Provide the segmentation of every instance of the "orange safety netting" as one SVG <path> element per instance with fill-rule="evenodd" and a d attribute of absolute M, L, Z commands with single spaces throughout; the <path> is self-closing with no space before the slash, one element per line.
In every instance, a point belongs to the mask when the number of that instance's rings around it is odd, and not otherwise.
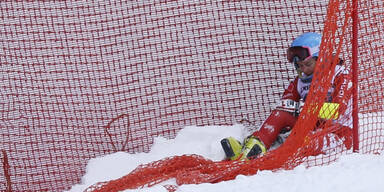
<path fill-rule="evenodd" d="M 197 184 L 207 182 L 214 183 L 234 179 L 238 174 L 247 175 L 251 175 L 255 174 L 260 170 L 274 170 L 282 168 L 287 169 L 293 168 L 304 161 L 310 156 L 324 154 L 328 159 L 331 153 L 319 151 L 319 143 L 329 141 L 328 135 L 332 133 L 345 131 L 342 126 L 353 127 L 352 118 L 352 111 L 345 107 L 338 109 L 340 113 L 344 114 L 344 117 L 339 119 L 337 124 L 332 123 L 333 120 L 324 121 L 319 121 L 318 115 L 320 107 L 316 107 L 306 104 L 290 136 L 281 147 L 268 153 L 264 156 L 254 160 L 246 161 L 231 161 L 213 162 L 198 156 L 178 156 L 169 158 L 140 166 L 129 174 L 119 179 L 108 182 L 100 183 L 94 185 L 87 189 L 90 191 L 117 191 L 151 186 L 175 177 L 177 185 L 188 184 Z M 352 1 L 339 1 L 335 0 L 329 2 L 324 26 L 322 44 L 319 58 L 313 82 L 311 86 L 311 91 L 305 103 L 315 103 L 321 107 L 327 95 L 327 91 L 331 88 L 331 82 L 335 71 L 336 65 L 340 64 L 340 59 L 346 57 L 343 61 L 343 65 L 348 69 L 347 81 L 346 86 L 342 86 L 343 101 L 345 102 L 347 107 L 351 107 L 350 103 L 353 97 L 353 76 L 351 59 L 352 49 L 351 43 L 353 38 L 352 21 L 352 16 L 354 9 Z M 344 154 L 350 152 L 352 141 L 343 140 L 343 144 L 332 146 L 330 150 L 339 151 L 335 154 Z M 369 110 L 369 112 L 375 112 L 382 111 L 383 103 L 379 101 L 380 106 L 378 108 Z M 321 127 L 320 131 L 313 134 L 314 127 Z M 376 65 L 381 65 L 383 61 L 379 61 Z"/>
<path fill-rule="evenodd" d="M 341 155 L 352 152 L 345 143 L 327 148 L 330 153 L 318 156 L 318 141 L 324 141 L 328 134 L 343 130 L 327 121 L 318 122 L 319 107 L 323 102 L 336 66 L 341 58 L 349 72 L 347 79 L 352 82 L 354 73 L 358 73 L 358 82 L 343 88 L 345 102 L 352 98 L 353 90 L 358 89 L 359 130 L 358 149 L 360 153 L 376 153 L 384 149 L 383 104 L 384 43 L 382 31 L 384 24 L 384 5 L 382 1 L 370 0 L 359 1 L 358 7 L 353 7 L 352 1 L 265 0 L 261 1 L 192 1 L 187 0 L 169 1 L 124 1 L 20 1 L 0 1 L 0 191 L 63 191 L 80 182 L 88 160 L 95 157 L 122 151 L 131 153 L 148 152 L 156 135 L 173 139 L 181 128 L 190 125 L 231 125 L 245 118 L 257 127 L 264 121 L 280 98 L 282 92 L 295 75 L 294 67 L 286 61 L 286 50 L 293 38 L 304 32 L 313 31 L 323 34 L 321 51 L 311 92 L 307 99 L 314 103 L 305 107 L 291 135 L 281 147 L 256 160 L 241 162 L 214 162 L 195 155 L 172 157 L 141 166 L 119 179 L 90 186 L 89 191 L 113 191 L 151 186 L 175 177 L 178 185 L 190 183 L 217 182 L 232 179 L 241 174 L 247 175 L 256 174 L 258 170 L 290 169 L 302 163 L 312 166 L 328 164 Z M 358 42 L 357 71 L 352 68 L 353 40 Z M 358 15 L 358 24 L 351 22 L 354 9 Z M 338 122 L 352 127 L 352 119 Z M 322 128 L 320 132 L 311 133 L 315 126 Z M 357 40 L 353 35 L 353 26 L 357 27 Z M 167 185 L 167 189 L 174 191 L 178 186 Z"/>

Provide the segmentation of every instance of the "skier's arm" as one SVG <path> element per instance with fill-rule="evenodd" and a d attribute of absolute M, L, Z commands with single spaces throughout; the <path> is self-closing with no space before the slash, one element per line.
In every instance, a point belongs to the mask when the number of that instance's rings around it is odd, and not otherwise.
<path fill-rule="evenodd" d="M 275 109 L 289 112 L 295 116 L 299 115 L 304 105 L 304 101 L 300 100 L 300 96 L 297 89 L 298 81 L 298 77 L 293 80 L 285 90 L 280 103 Z M 339 115 L 338 112 L 340 103 L 335 102 L 343 95 L 339 93 L 341 88 L 340 80 L 341 81 L 346 78 L 341 74 L 339 70 L 335 78 L 335 83 L 336 85 L 334 93 L 331 98 L 336 98 L 333 100 L 329 100 L 329 102 L 325 102 L 321 107 L 318 117 L 324 119 L 337 119 Z M 312 111 L 318 109 L 318 104 L 310 104 L 314 106 L 311 107 Z"/>
<path fill-rule="evenodd" d="M 344 113 L 348 106 L 349 98 L 344 95 L 348 95 L 351 90 L 348 86 L 347 75 L 348 75 L 348 71 L 342 66 L 338 65 L 336 68 L 334 79 L 332 83 L 332 86 L 334 90 L 332 93 L 331 97 L 327 99 L 329 101 L 325 103 L 324 104 L 320 110 L 319 115 L 320 118 L 327 119 L 338 119 L 339 115 Z"/>
<path fill-rule="evenodd" d="M 340 114 L 344 113 L 347 107 L 348 101 L 349 99 L 345 97 L 346 92 L 348 92 L 346 75 L 348 74 L 346 70 L 345 70 L 343 66 L 336 66 L 336 69 L 334 78 L 332 82 L 332 87 L 333 91 L 331 95 L 329 95 L 326 102 L 320 108 L 318 117 L 324 119 L 338 119 Z"/>
<path fill-rule="evenodd" d="M 342 114 L 346 111 L 350 98 L 349 96 L 352 90 L 351 82 L 348 82 L 348 77 L 347 79 L 348 72 L 345 68 L 341 66 L 342 67 L 338 67 L 336 73 L 334 81 L 333 80 L 334 91 L 332 95 L 332 99 L 331 102 L 339 104 L 339 107 L 338 112 Z"/>
<path fill-rule="evenodd" d="M 278 110 L 286 111 L 292 114 L 296 114 L 297 112 L 298 107 L 298 103 L 300 99 L 300 96 L 297 90 L 298 78 L 297 76 L 294 81 L 290 82 L 289 86 L 286 88 L 284 92 L 280 102 L 276 108 Z"/>

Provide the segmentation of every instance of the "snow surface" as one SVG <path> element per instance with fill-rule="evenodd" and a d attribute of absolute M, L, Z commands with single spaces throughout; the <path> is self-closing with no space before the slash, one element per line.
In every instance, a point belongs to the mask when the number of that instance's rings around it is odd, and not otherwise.
<path fill-rule="evenodd" d="M 273 192 L 326 192 L 330 191 L 335 192 L 384 192 L 384 150 L 380 155 L 366 154 L 355 154 L 345 155 L 341 157 L 335 162 L 329 165 L 306 168 L 302 165 L 292 170 L 268 171 L 259 171 L 256 175 L 250 176 L 239 175 L 235 180 L 221 182 L 214 184 L 207 183 L 196 185 L 183 185 L 178 187 L 177 192 L 235 192 L 239 191 L 244 192 L 252 191 Z M 242 125 L 235 125 L 231 126 L 206 126 L 202 127 L 192 126 L 186 127 L 179 132 L 176 138 L 170 140 L 160 137 L 156 138 L 150 152 L 144 153 L 132 154 L 121 152 L 89 160 L 86 173 L 82 179 L 82 183 L 72 187 L 71 192 L 83 191 L 88 187 L 98 182 L 117 179 L 129 173 L 140 164 L 147 163 L 175 155 L 190 154 L 196 154 L 201 155 L 212 160 L 219 161 L 223 159 L 224 154 L 218 141 L 225 137 L 232 136 L 240 140 L 249 134 Z M 133 190 L 124 190 L 128 192 L 168 192 L 161 184 L 148 188 Z M 174 184 L 171 180 L 165 184 Z"/>

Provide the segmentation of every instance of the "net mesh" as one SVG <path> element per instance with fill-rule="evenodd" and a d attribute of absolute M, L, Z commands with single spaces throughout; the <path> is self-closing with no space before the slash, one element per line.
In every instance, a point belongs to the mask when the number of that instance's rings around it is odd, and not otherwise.
<path fill-rule="evenodd" d="M 0 191 L 56 191 L 67 190 L 73 185 L 80 182 L 88 160 L 95 157 L 120 151 L 132 153 L 148 152 L 155 136 L 174 138 L 179 130 L 188 125 L 230 125 L 245 119 L 257 127 L 263 122 L 280 98 L 284 89 L 295 76 L 293 66 L 286 61 L 286 49 L 293 38 L 304 32 L 311 31 L 323 33 L 322 55 L 317 66 L 324 66 L 315 73 L 315 83 L 312 87 L 327 87 L 333 74 L 326 70 L 334 68 L 338 58 L 343 58 L 345 68 L 351 68 L 352 36 L 351 1 L 227 1 L 80 1 L 0 1 L 0 148 L 1 152 L 0 177 Z M 327 164 L 348 151 L 339 146 L 330 148 L 337 153 L 311 158 L 307 158 L 315 149 L 313 142 L 335 129 L 325 122 L 321 125 L 324 131 L 317 134 L 307 136 L 317 121 L 317 114 L 308 106 L 294 128 L 294 136 L 290 137 L 283 146 L 255 161 L 239 162 L 213 162 L 196 155 L 172 157 L 141 166 L 120 179 L 91 186 L 88 190 L 113 191 L 154 185 L 170 178 L 176 178 L 178 184 L 212 182 L 232 179 L 239 174 L 250 175 L 264 169 L 292 168 L 305 161 L 310 166 Z M 382 1 L 366 0 L 359 2 L 359 60 L 359 88 L 360 134 L 360 153 L 376 153 L 384 149 L 383 106 L 383 69 L 384 51 L 383 36 L 380 32 L 383 28 L 384 6 Z M 308 99 L 317 103 L 324 101 L 326 91 L 318 89 L 315 94 L 310 93 Z M 351 92 L 346 89 L 345 100 L 351 99 Z M 176 186 L 168 186 L 171 191 Z M 349 121 L 342 123 L 351 125 Z"/>

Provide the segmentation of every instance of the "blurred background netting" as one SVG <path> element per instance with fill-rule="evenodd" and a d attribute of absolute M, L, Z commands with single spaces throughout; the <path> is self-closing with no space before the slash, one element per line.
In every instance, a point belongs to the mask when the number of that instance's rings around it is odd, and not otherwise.
<path fill-rule="evenodd" d="M 311 31 L 322 32 L 327 14 L 328 1 L 190 1 L 186 0 L 170 1 L 77 1 L 70 0 L 57 2 L 33 1 L 0 1 L 0 151 L 1 160 L 0 169 L 0 191 L 58 191 L 67 190 L 73 185 L 80 182 L 88 160 L 95 157 L 120 151 L 132 153 L 148 152 L 155 136 L 174 138 L 179 130 L 188 125 L 229 125 L 245 120 L 257 127 L 263 122 L 280 98 L 282 92 L 295 75 L 294 67 L 286 61 L 286 49 L 292 40 L 301 33 Z M 360 147 L 362 152 L 376 152 L 383 149 L 383 75 L 384 47 L 383 38 L 384 18 L 383 1 L 366 0 L 359 3 L 359 38 L 360 92 L 359 107 L 362 117 L 375 116 L 375 122 L 361 120 L 362 125 L 369 128 L 360 131 Z M 349 58 L 351 28 L 348 28 L 342 56 Z"/>

